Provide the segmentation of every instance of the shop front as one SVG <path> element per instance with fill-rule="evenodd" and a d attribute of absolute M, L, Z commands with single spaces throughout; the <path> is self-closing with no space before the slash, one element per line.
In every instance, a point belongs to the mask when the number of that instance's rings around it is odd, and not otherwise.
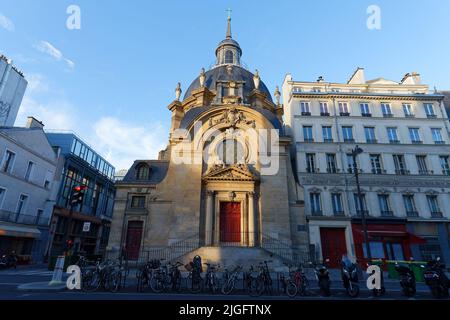
<path fill-rule="evenodd" d="M 411 245 L 425 244 L 425 240 L 415 235 L 407 230 L 405 220 L 386 221 L 370 219 L 367 222 L 368 237 L 372 259 L 391 260 L 401 261 L 410 260 L 412 257 Z M 365 266 L 368 261 L 367 257 L 366 246 L 364 240 L 364 233 L 361 220 L 352 221 L 352 228 L 356 257 L 358 262 L 361 266 Z"/>

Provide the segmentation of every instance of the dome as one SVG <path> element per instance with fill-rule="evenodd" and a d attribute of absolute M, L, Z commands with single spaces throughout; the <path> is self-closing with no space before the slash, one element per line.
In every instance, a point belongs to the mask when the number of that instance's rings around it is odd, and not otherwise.
<path fill-rule="evenodd" d="M 255 88 L 253 78 L 254 74 L 245 69 L 240 66 L 233 65 L 230 73 L 227 69 L 229 67 L 226 65 L 221 65 L 213 68 L 205 73 L 205 87 L 211 90 L 216 90 L 216 81 L 240 81 L 244 82 L 243 87 L 243 91 L 244 103 L 246 103 L 250 94 Z M 198 76 L 191 84 L 188 88 L 185 93 L 184 98 L 185 99 L 191 96 L 193 91 L 200 88 L 200 81 Z M 268 100 L 272 102 L 272 98 L 270 93 L 265 84 L 261 80 L 259 86 L 259 91 L 265 94 Z"/>

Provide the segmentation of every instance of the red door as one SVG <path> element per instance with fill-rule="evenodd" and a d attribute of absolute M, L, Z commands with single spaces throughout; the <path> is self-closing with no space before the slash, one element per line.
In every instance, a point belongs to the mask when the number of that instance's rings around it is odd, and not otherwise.
<path fill-rule="evenodd" d="M 236 202 L 220 202 L 220 242 L 240 242 L 241 238 L 241 214 L 240 203 Z"/>
<path fill-rule="evenodd" d="M 126 242 L 126 252 L 128 260 L 137 260 L 139 257 L 139 253 L 141 242 L 142 237 L 143 221 L 129 221 L 128 224 Z"/>
<path fill-rule="evenodd" d="M 330 259 L 329 266 L 331 268 L 339 268 L 342 257 L 345 254 L 347 254 L 346 244 L 345 229 L 343 228 L 320 228 L 321 243 L 323 260 Z"/>

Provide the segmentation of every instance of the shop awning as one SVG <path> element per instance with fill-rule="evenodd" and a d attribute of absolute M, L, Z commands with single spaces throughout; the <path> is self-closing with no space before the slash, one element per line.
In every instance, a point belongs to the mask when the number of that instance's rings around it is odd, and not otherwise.
<path fill-rule="evenodd" d="M 36 228 L 19 226 L 11 225 L 0 225 L 0 236 L 18 237 L 27 238 L 39 238 L 41 234 L 41 232 Z"/>

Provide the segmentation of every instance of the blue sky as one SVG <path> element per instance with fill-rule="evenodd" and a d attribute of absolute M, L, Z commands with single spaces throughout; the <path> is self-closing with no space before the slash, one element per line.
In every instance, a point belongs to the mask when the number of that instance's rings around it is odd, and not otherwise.
<path fill-rule="evenodd" d="M 365 67 L 367 79 L 382 77 L 399 81 L 406 72 L 417 71 L 421 73 L 423 82 L 439 89 L 450 89 L 450 51 L 449 30 L 450 2 L 445 0 L 413 1 L 400 0 L 394 1 L 366 0 L 352 1 L 230 1 L 178 1 L 58 0 L 0 0 L 0 52 L 13 59 L 16 66 L 24 72 L 29 84 L 16 124 L 23 125 L 27 115 L 33 115 L 43 121 L 47 128 L 73 130 L 96 149 L 119 169 L 128 167 L 134 159 L 156 158 L 157 153 L 167 142 L 171 115 L 166 106 L 173 100 L 176 83 L 181 81 L 184 91 L 203 67 L 208 68 L 214 61 L 214 51 L 217 44 L 225 35 L 227 8 L 232 8 L 232 36 L 239 42 L 243 50 L 243 60 L 251 70 L 258 69 L 262 79 L 272 93 L 276 85 L 281 85 L 285 73 L 291 73 L 296 80 L 315 81 L 320 74 L 332 82 L 345 82 L 357 66 Z M 81 30 L 70 30 L 66 28 L 67 8 L 72 3 L 81 8 Z M 381 30 L 369 30 L 366 25 L 368 5 L 377 4 L 381 10 Z"/>

